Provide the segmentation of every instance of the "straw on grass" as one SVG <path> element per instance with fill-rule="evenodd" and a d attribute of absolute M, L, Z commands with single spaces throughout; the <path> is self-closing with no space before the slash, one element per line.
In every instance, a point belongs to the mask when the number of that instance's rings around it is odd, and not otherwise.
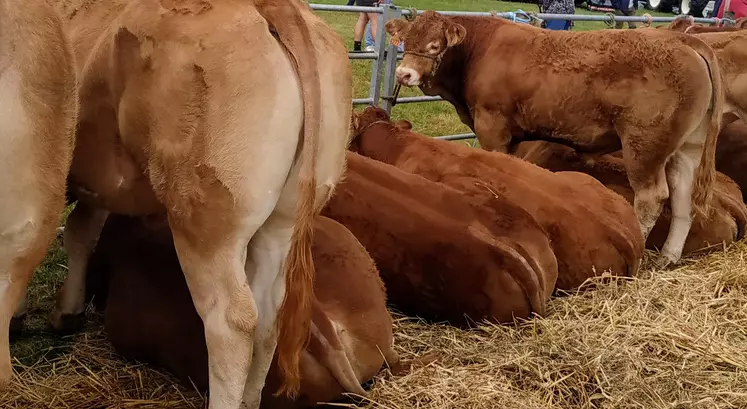
<path fill-rule="evenodd" d="M 655 271 L 646 263 L 636 278 L 615 279 L 608 283 L 595 282 L 595 290 L 553 299 L 546 316 L 511 326 L 482 325 L 468 332 L 443 325 L 431 325 L 400 316 L 395 320 L 395 345 L 404 359 L 431 351 L 441 354 L 438 361 L 396 378 L 385 370 L 376 377 L 370 398 L 359 404 L 345 403 L 340 406 L 389 409 L 434 408 L 494 409 L 593 408 L 747 408 L 747 244 L 740 243 L 697 260 L 688 260 L 673 270 Z M 121 361 L 99 332 L 79 337 L 70 352 L 21 368 L 9 391 L 0 397 L 0 402 L 12 402 L 2 407 L 45 408 L 127 408 L 131 407 L 198 408 L 205 404 L 200 395 L 175 385 L 172 379 L 150 368 Z"/>

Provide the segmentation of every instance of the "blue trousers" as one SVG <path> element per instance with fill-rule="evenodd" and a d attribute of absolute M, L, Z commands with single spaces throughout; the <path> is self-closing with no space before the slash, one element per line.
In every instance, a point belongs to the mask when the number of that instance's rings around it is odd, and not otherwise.
<path fill-rule="evenodd" d="M 546 29 L 555 30 L 569 30 L 571 26 L 571 20 L 549 20 L 545 22 L 545 27 Z"/>

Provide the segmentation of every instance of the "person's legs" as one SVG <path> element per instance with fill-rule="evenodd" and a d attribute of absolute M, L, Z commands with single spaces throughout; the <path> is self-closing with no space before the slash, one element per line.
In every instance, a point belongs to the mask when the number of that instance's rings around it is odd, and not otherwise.
<path fill-rule="evenodd" d="M 371 25 L 371 32 L 375 39 L 378 27 L 378 19 L 379 15 L 376 13 L 366 13 Z"/>
<path fill-rule="evenodd" d="M 374 37 L 372 33 L 371 24 L 370 20 L 369 22 L 366 26 L 365 35 L 365 42 L 366 48 L 375 46 L 375 41 Z"/>
<path fill-rule="evenodd" d="M 354 31 L 354 46 L 353 51 L 361 51 L 361 41 L 363 37 L 364 33 L 365 27 L 368 21 L 368 17 L 366 13 L 360 13 L 359 18 L 356 24 Z"/>
<path fill-rule="evenodd" d="M 355 0 L 348 0 L 347 4 L 345 5 L 349 6 L 353 6 L 355 4 Z"/>

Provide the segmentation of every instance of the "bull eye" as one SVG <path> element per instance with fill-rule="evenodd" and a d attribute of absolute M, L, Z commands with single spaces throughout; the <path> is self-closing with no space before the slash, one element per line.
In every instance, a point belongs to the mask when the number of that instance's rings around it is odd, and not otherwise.
<path fill-rule="evenodd" d="M 431 41 L 433 42 L 428 43 L 427 47 L 427 51 L 432 54 L 435 54 L 439 52 L 440 48 L 440 46 L 439 42 L 435 41 Z"/>

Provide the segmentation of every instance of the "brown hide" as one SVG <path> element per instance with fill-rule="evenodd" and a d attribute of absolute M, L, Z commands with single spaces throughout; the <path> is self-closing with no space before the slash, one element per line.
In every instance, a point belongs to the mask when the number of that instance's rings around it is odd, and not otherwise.
<path fill-rule="evenodd" d="M 634 211 L 626 201 L 608 190 L 593 178 L 578 173 L 556 174 L 510 156 L 426 137 L 390 123 L 383 110 L 368 107 L 356 121 L 358 130 L 365 130 L 351 144 L 351 148 L 368 157 L 391 164 L 403 170 L 455 188 L 467 195 L 485 200 L 495 195 L 501 206 L 519 206 L 534 217 L 547 233 L 558 263 L 558 276 L 556 288 L 567 290 L 576 288 L 587 279 L 607 271 L 618 276 L 626 276 L 636 272 L 643 252 L 643 240 Z"/>
<path fill-rule="evenodd" d="M 713 205 L 709 219 L 696 215 L 685 244 L 683 254 L 691 253 L 717 243 L 730 243 L 744 237 L 747 220 L 747 208 L 742 201 L 742 194 L 737 185 L 725 175 L 719 172 L 716 179 Z M 605 155 L 588 162 L 569 147 L 546 142 L 522 142 L 515 153 L 516 156 L 555 172 L 564 171 L 582 172 L 591 175 L 632 203 L 634 196 L 626 177 L 623 161 L 618 155 Z M 662 248 L 667 236 L 670 218 L 670 211 L 668 201 L 646 243 L 647 249 Z"/>
<path fill-rule="evenodd" d="M 663 25 L 656 27 L 657 29 L 667 28 L 674 31 L 685 32 L 690 34 L 694 34 L 710 32 L 724 32 L 741 30 L 747 27 L 747 18 L 740 18 L 736 20 L 734 26 L 720 25 L 716 26 L 694 23 L 690 16 L 677 18 L 668 25 Z"/>
<path fill-rule="evenodd" d="M 106 333 L 118 352 L 128 358 L 150 362 L 168 369 L 189 387 L 191 380 L 203 393 L 207 388 L 207 356 L 202 323 L 195 310 L 178 262 L 168 227 L 161 218 L 147 223 L 141 219 L 110 215 L 89 265 L 88 292 L 99 306 L 106 306 L 105 317 Z M 320 341 L 345 351 L 359 380 L 366 383 L 378 372 L 384 362 L 383 354 L 391 366 L 399 359 L 392 349 L 393 338 L 391 318 L 386 308 L 385 290 L 372 260 L 354 236 L 341 225 L 327 218 L 319 217 L 315 221 L 314 259 L 317 269 L 312 326 L 318 328 L 325 339 L 311 338 L 309 345 L 301 357 L 301 390 L 298 405 L 338 399 L 344 391 L 327 368 L 320 361 Z M 297 407 L 284 398 L 271 397 L 281 383 L 274 360 L 263 395 L 262 408 Z"/>
<path fill-rule="evenodd" d="M 725 126 L 719 135 L 716 157 L 716 166 L 718 171 L 723 173 L 733 179 L 740 188 L 742 193 L 743 201 L 747 202 L 747 124 L 742 120 L 738 120 Z"/>
<path fill-rule="evenodd" d="M 389 165 L 349 152 L 346 175 L 322 214 L 343 224 L 355 235 L 373 257 L 387 287 L 388 300 L 399 310 L 409 315 L 461 326 L 485 319 L 501 323 L 511 322 L 514 317 L 527 318 L 532 312 L 542 315 L 553 289 L 557 275 L 557 265 L 546 234 L 531 216 L 518 207 L 513 207 L 492 196 L 471 197 L 451 188 L 399 170 Z"/>

